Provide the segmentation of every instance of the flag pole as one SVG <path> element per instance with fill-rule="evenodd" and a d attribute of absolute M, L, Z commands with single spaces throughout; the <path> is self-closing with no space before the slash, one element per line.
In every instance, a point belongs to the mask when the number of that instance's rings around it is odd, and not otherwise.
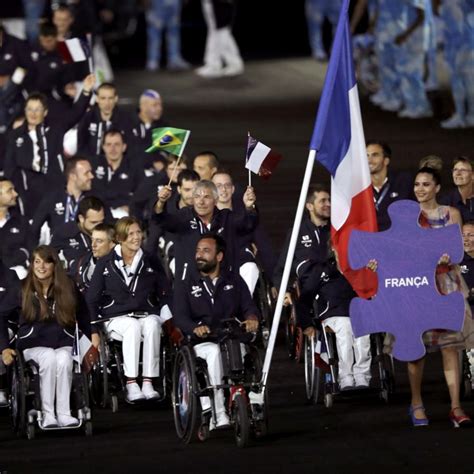
<path fill-rule="evenodd" d="M 316 157 L 316 150 L 310 150 L 307 162 L 299 199 L 294 222 L 287 254 L 282 278 L 280 286 L 270 334 L 264 360 L 260 390 L 259 392 L 250 392 L 249 396 L 251 403 L 263 405 L 268 375 L 271 363 L 282 311 L 284 299 L 289 279 L 299 231 L 305 207 L 307 193 L 310 185 L 313 170 Z"/>
<path fill-rule="evenodd" d="M 248 173 L 248 186 L 251 187 L 251 171 L 249 168 Z M 248 140 L 250 137 L 250 131 L 248 131 Z M 247 148 L 248 146 L 248 141 L 247 143 Z M 248 152 L 248 147 L 247 149 L 247 154 Z"/>
<path fill-rule="evenodd" d="M 94 74 L 93 54 L 93 45 L 92 43 L 93 41 L 91 32 L 86 34 L 86 39 L 88 43 L 89 49 L 90 54 L 88 58 L 88 65 L 90 74 Z"/>

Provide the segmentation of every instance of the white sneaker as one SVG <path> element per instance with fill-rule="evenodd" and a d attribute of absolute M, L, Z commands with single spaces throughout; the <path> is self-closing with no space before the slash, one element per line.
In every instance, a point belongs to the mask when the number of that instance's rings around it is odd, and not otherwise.
<path fill-rule="evenodd" d="M 400 100 L 395 99 L 391 99 L 380 104 L 379 105 L 381 109 L 385 111 L 394 112 L 398 111 L 401 107 L 402 105 Z"/>
<path fill-rule="evenodd" d="M 239 75 L 243 74 L 244 70 L 244 66 L 242 65 L 228 65 L 222 69 L 222 75 L 226 77 L 230 77 Z"/>
<path fill-rule="evenodd" d="M 42 417 L 41 427 L 44 428 L 53 428 L 58 427 L 58 422 L 54 414 L 50 413 L 43 413 L 43 419 Z"/>
<path fill-rule="evenodd" d="M 158 62 L 156 61 L 147 61 L 145 69 L 148 71 L 153 72 L 158 70 L 159 66 Z"/>
<path fill-rule="evenodd" d="M 354 377 L 351 375 L 343 377 L 339 381 L 339 387 L 341 391 L 351 390 L 354 389 L 355 383 Z"/>
<path fill-rule="evenodd" d="M 7 396 L 7 391 L 3 389 L 0 389 L 0 407 L 4 407 L 9 405 L 8 394 Z"/>
<path fill-rule="evenodd" d="M 62 414 L 64 415 L 58 415 L 57 418 L 57 422 L 60 427 L 69 427 L 78 426 L 80 421 L 76 418 L 70 415 L 66 415 Z"/>
<path fill-rule="evenodd" d="M 132 383 L 127 383 L 126 388 L 126 401 L 129 403 L 133 403 L 138 401 L 142 401 L 146 399 L 145 395 L 142 392 L 139 386 L 136 382 Z"/>
<path fill-rule="evenodd" d="M 466 124 L 466 123 L 462 117 L 458 114 L 455 114 L 448 119 L 441 122 L 440 125 L 443 129 L 448 129 L 465 128 Z"/>
<path fill-rule="evenodd" d="M 188 70 L 192 67 L 191 66 L 188 62 L 183 59 L 179 57 L 175 59 L 168 62 L 166 68 L 171 71 L 183 71 Z"/>
<path fill-rule="evenodd" d="M 147 400 L 159 399 L 161 397 L 159 392 L 155 390 L 152 383 L 147 381 L 148 382 L 143 382 L 141 390 L 143 395 L 144 395 Z"/>
<path fill-rule="evenodd" d="M 369 388 L 370 382 L 370 378 L 367 377 L 362 375 L 358 376 L 357 375 L 354 377 L 355 381 L 355 388 L 358 389 L 365 389 Z"/>
<path fill-rule="evenodd" d="M 319 49 L 314 52 L 313 56 L 317 61 L 321 61 L 322 62 L 327 61 L 327 55 L 325 51 Z"/>
<path fill-rule="evenodd" d="M 417 119 L 424 118 L 428 118 L 433 116 L 433 114 L 431 110 L 427 109 L 411 109 L 405 108 L 398 113 L 398 117 L 403 118 Z"/>
<path fill-rule="evenodd" d="M 210 430 L 228 428 L 230 425 L 230 421 L 228 415 L 224 412 L 217 414 L 217 420 L 215 423 L 214 420 L 211 421 Z"/>
<path fill-rule="evenodd" d="M 201 77 L 206 78 L 218 78 L 223 77 L 223 68 L 214 67 L 208 66 L 204 66 L 200 68 L 199 68 L 194 72 Z"/>

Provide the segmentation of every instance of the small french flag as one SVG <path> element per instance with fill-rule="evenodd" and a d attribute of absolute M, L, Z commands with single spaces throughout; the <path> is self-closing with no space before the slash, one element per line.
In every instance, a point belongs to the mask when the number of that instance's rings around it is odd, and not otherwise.
<path fill-rule="evenodd" d="M 268 179 L 283 156 L 273 151 L 267 146 L 253 138 L 249 133 L 248 139 L 245 168 L 260 176 L 264 179 Z"/>
<path fill-rule="evenodd" d="M 78 38 L 72 38 L 64 41 L 58 42 L 58 50 L 61 55 L 63 59 L 66 63 L 72 63 L 84 61 L 88 60 L 88 48 L 86 44 Z"/>

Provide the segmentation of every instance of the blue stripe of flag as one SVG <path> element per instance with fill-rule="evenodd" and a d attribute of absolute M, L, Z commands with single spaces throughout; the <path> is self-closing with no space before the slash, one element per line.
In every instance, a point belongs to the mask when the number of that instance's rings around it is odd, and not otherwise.
<path fill-rule="evenodd" d="M 348 92 L 356 84 L 354 71 L 351 38 L 348 17 L 349 0 L 345 0 L 342 5 L 325 80 L 310 146 L 310 150 L 316 150 L 316 159 L 334 176 L 339 165 L 346 155 L 351 140 L 350 113 Z"/>

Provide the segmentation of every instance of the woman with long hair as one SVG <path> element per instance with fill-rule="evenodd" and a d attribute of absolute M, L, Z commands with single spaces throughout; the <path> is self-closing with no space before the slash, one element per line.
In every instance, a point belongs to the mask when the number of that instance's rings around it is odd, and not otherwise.
<path fill-rule="evenodd" d="M 158 259 L 142 251 L 143 232 L 139 221 L 133 217 L 123 217 L 117 221 L 115 228 L 117 245 L 109 254 L 98 261 L 86 297 L 93 320 L 103 318 L 106 331 L 113 339 L 122 341 L 124 372 L 127 379 L 126 386 L 126 400 L 131 403 L 143 400 L 159 399 L 163 396 L 158 391 L 162 384 L 152 379 L 163 377 L 160 371 L 160 359 L 161 327 L 164 322 L 171 318 L 171 312 L 167 304 L 169 292 L 168 280 Z M 140 344 L 143 339 L 141 379 L 142 387 L 136 382 L 139 374 Z"/>
<path fill-rule="evenodd" d="M 30 268 L 22 286 L 21 297 L 21 307 L 17 343 L 17 349 L 22 351 L 26 361 L 31 360 L 35 361 L 39 367 L 42 418 L 41 422 L 43 428 L 74 426 L 80 422 L 70 414 L 70 396 L 72 381 L 72 347 L 74 342 L 76 321 L 83 333 L 90 337 L 91 330 L 89 315 L 84 300 L 63 268 L 56 251 L 53 247 L 44 245 L 35 249 L 32 254 Z M 2 356 L 6 365 L 11 364 L 16 353 L 12 348 L 2 351 Z"/>
<path fill-rule="evenodd" d="M 466 427 L 472 424 L 471 420 L 465 413 L 461 406 L 460 399 L 460 376 L 458 351 L 472 346 L 473 327 L 471 312 L 466 302 L 465 318 L 462 332 L 435 329 L 426 332 L 423 336 L 423 340 L 428 351 L 441 350 L 442 356 L 444 373 L 450 396 L 451 406 L 449 418 L 455 427 Z M 417 173 L 414 184 L 414 193 L 420 205 L 421 212 L 419 222 L 422 227 L 433 228 L 438 228 L 453 224 L 462 225 L 461 215 L 458 210 L 452 207 L 440 205 L 437 201 L 437 195 L 440 189 L 440 174 L 435 170 L 424 166 Z M 430 424 L 425 412 L 421 394 L 421 387 L 425 358 L 414 361 L 408 362 L 408 371 L 411 393 L 411 403 L 409 412 L 413 426 L 425 426 Z M 451 264 L 449 256 L 443 254 L 436 270 L 436 281 L 438 290 L 443 296 L 454 291 L 462 291 L 467 297 L 467 287 L 461 275 L 458 265 Z"/>

